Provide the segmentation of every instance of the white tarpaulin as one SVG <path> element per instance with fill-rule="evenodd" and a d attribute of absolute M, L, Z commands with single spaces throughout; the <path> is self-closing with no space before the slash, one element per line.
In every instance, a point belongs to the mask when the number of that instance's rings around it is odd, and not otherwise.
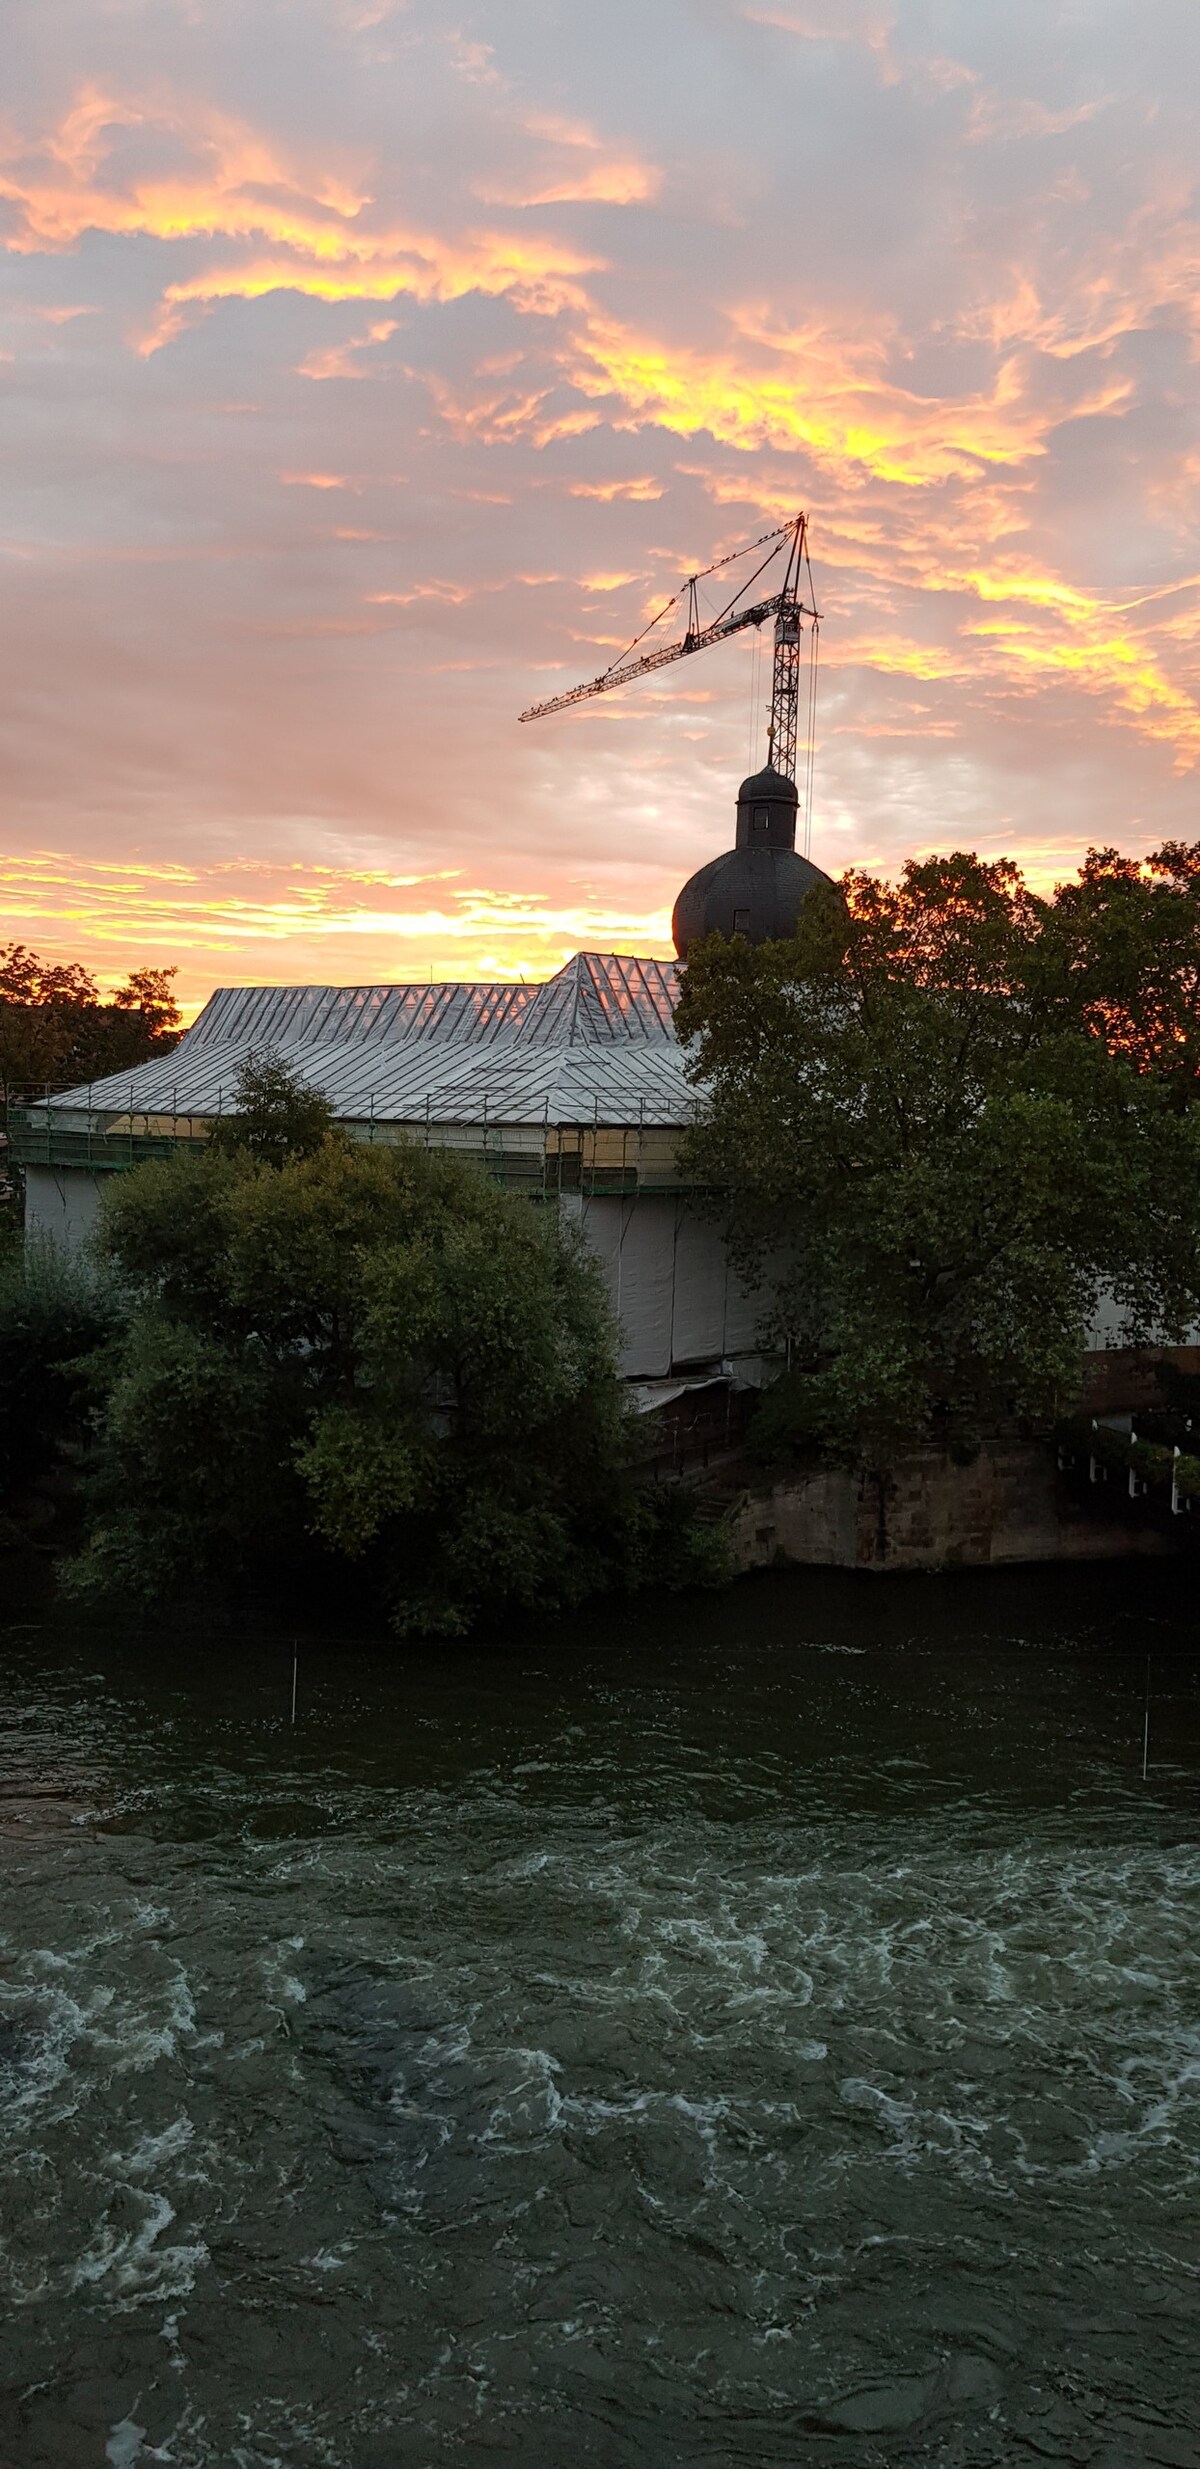
<path fill-rule="evenodd" d="M 622 1372 L 629 1378 L 661 1380 L 677 1369 L 709 1364 L 756 1351 L 761 1303 L 746 1293 L 729 1267 L 720 1226 L 692 1208 L 682 1196 L 599 1197 L 576 1203 L 587 1239 L 604 1267 L 607 1287 L 622 1328 Z"/>

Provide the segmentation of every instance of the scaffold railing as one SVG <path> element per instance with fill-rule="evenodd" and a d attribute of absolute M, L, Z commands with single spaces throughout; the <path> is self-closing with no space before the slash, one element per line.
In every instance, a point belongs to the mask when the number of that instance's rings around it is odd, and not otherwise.
<path fill-rule="evenodd" d="M 502 1187 L 545 1195 L 571 1194 L 587 1199 L 681 1190 L 677 1128 L 640 1122 L 632 1124 L 572 1123 L 526 1123 L 491 1116 L 486 1097 L 477 1122 L 437 1120 L 428 1109 L 422 1119 L 401 1122 L 377 1113 L 374 1101 L 340 1126 L 353 1141 L 391 1145 L 413 1139 L 428 1147 L 448 1148 L 476 1163 Z M 73 1168 L 95 1173 L 122 1172 L 206 1140 L 227 1111 L 222 1095 L 204 1113 L 161 1105 L 149 1110 L 131 1103 L 116 1111 L 109 1096 L 101 1109 L 92 1104 L 90 1088 L 73 1087 L 70 1107 L 61 1105 L 62 1083 L 0 1083 L 0 1142 L 9 1161 L 21 1167 Z"/>

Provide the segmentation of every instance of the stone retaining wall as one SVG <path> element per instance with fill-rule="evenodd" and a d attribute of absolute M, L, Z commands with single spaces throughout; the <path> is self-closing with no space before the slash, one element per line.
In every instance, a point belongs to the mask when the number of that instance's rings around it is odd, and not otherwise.
<path fill-rule="evenodd" d="M 1012 1443 L 985 1449 L 969 1467 L 957 1466 L 935 1448 L 915 1448 L 900 1455 L 884 1477 L 860 1470 L 822 1468 L 743 1495 L 730 1509 L 729 1528 L 736 1567 L 744 1571 L 780 1562 L 893 1571 L 1116 1558 L 1137 1554 L 1161 1556 L 1175 1549 L 1173 1537 L 1152 1526 L 1127 1523 L 1111 1515 L 1096 1519 L 1058 1476 L 1054 1452 L 1044 1444 Z"/>

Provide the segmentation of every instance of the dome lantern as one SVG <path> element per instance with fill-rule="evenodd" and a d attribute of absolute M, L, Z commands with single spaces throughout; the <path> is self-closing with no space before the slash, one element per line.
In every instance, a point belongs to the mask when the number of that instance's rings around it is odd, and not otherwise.
<path fill-rule="evenodd" d="M 740 850 L 772 848 L 794 850 L 797 826 L 798 796 L 795 783 L 769 765 L 761 771 L 745 779 L 739 788 L 737 802 L 736 848 Z"/>

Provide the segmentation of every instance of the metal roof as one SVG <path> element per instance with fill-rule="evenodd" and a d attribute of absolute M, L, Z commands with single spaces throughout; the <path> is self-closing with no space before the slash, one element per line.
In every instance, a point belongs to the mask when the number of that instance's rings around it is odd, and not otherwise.
<path fill-rule="evenodd" d="M 481 1042 L 513 1027 L 541 989 L 521 985 L 444 983 L 410 986 L 221 988 L 215 991 L 182 1042 L 189 1048 L 251 1043 L 271 1047 L 316 1042 L 472 1039 Z"/>
<path fill-rule="evenodd" d="M 341 1120 L 435 1124 L 680 1126 L 695 1106 L 672 1021 L 677 972 L 667 964 L 610 955 L 579 954 L 544 987 L 447 985 L 431 987 L 223 989 L 216 993 L 174 1051 L 134 1070 L 57 1096 L 54 1106 L 97 1113 L 209 1116 L 231 1105 L 238 1071 L 248 1055 L 269 1049 L 325 1094 Z"/>
<path fill-rule="evenodd" d="M 643 1039 L 674 1043 L 673 1012 L 678 993 L 675 965 L 625 956 L 584 953 L 576 955 L 546 984 L 454 983 L 352 987 L 222 988 L 213 993 L 183 1043 L 188 1047 L 249 1041 L 274 1047 L 279 1043 L 420 1040 L 484 1043 L 513 1036 L 527 1042 L 599 1043 Z"/>

